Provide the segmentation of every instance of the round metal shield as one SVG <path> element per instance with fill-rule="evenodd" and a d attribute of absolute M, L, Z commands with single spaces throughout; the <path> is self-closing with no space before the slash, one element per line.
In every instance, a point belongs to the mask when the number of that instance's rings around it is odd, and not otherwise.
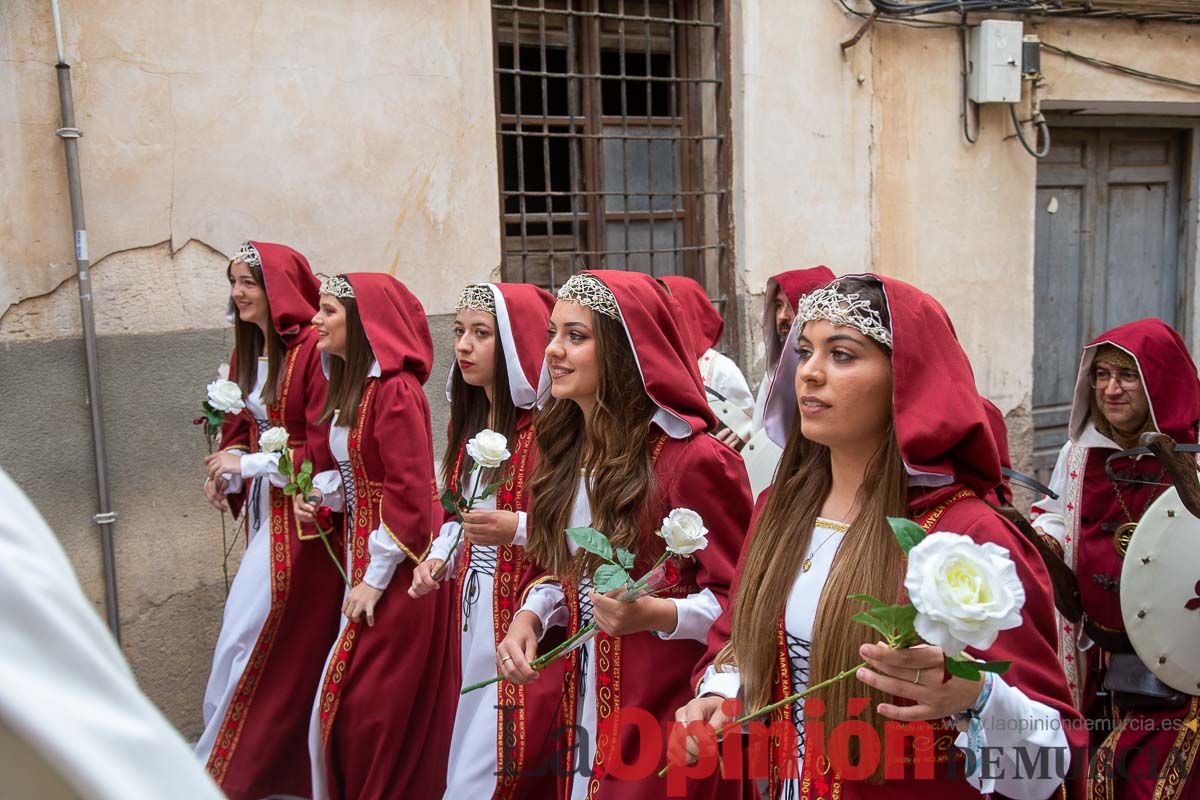
<path fill-rule="evenodd" d="M 1140 520 L 1129 543 L 1121 574 L 1120 591 L 1122 614 L 1128 636 L 1138 656 L 1161 681 L 1176 690 L 1191 695 L 1200 695 L 1200 520 L 1188 513 L 1172 486 L 1153 503 Z"/>

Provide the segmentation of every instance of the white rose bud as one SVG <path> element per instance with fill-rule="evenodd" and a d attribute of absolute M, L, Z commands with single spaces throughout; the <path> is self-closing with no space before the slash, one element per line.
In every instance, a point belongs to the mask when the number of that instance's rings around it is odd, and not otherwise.
<path fill-rule="evenodd" d="M 505 436 L 489 429 L 484 429 L 469 440 L 466 446 L 466 452 L 476 464 L 483 468 L 490 469 L 498 467 L 512 455 L 507 448 L 507 441 Z"/>
<path fill-rule="evenodd" d="M 265 453 L 283 452 L 287 448 L 289 437 L 287 430 L 283 427 L 276 426 L 268 429 L 261 434 L 259 440 L 259 450 Z"/>
<path fill-rule="evenodd" d="M 708 532 L 699 513 L 687 508 L 675 508 L 663 520 L 662 526 L 657 534 L 665 540 L 667 550 L 676 555 L 689 556 L 695 552 L 707 548 L 707 536 Z"/>
<path fill-rule="evenodd" d="M 245 406 L 240 386 L 236 383 L 228 380 L 219 378 L 207 385 L 207 401 L 215 409 L 227 413 L 237 413 L 243 410 Z"/>
<path fill-rule="evenodd" d="M 979 544 L 967 536 L 948 532 L 937 532 L 927 536 L 909 552 L 905 586 L 911 601 L 918 612 L 914 625 L 917 633 L 929 644 L 941 647 L 948 656 L 957 656 L 967 645 L 983 651 L 993 644 L 1001 631 L 1017 627 L 1022 623 L 1021 610 L 1025 601 L 1025 593 L 1007 549 L 991 543 Z"/>
<path fill-rule="evenodd" d="M 221 363 L 218 368 L 218 378 L 221 380 L 228 380 L 229 376 L 229 363 Z"/>

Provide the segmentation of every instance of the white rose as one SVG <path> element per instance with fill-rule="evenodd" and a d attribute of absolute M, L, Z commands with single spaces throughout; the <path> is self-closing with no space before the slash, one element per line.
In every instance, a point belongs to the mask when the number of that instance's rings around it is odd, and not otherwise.
<path fill-rule="evenodd" d="M 229 376 L 229 363 L 221 363 L 218 368 L 218 378 L 222 380 L 228 380 Z"/>
<path fill-rule="evenodd" d="M 283 427 L 276 426 L 268 429 L 261 434 L 259 440 L 259 450 L 265 453 L 283 452 L 287 448 L 289 437 L 287 430 Z"/>
<path fill-rule="evenodd" d="M 665 540 L 667 550 L 677 555 L 688 556 L 699 550 L 705 549 L 708 543 L 707 538 L 708 531 L 699 513 L 687 508 L 675 508 L 664 519 L 661 527 L 657 534 Z"/>
<path fill-rule="evenodd" d="M 498 467 L 512 455 L 507 448 L 507 441 L 505 436 L 489 429 L 484 429 L 469 440 L 466 446 L 466 453 L 482 468 L 492 469 Z"/>
<path fill-rule="evenodd" d="M 245 407 L 240 386 L 236 383 L 225 379 L 219 378 L 207 385 L 207 401 L 214 409 L 228 413 L 238 413 Z"/>
<path fill-rule="evenodd" d="M 916 632 L 928 643 L 942 648 L 948 656 L 957 656 L 967 645 L 983 651 L 994 643 L 1000 631 L 1021 626 L 1025 593 L 1007 549 L 991 543 L 978 544 L 967 536 L 946 532 L 937 532 L 927 536 L 909 552 L 905 586 L 911 601 L 918 613 L 914 623 Z"/>

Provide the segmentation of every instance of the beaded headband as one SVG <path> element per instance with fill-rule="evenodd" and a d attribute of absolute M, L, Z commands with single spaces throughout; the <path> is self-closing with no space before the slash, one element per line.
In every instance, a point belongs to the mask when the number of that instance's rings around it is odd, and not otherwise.
<path fill-rule="evenodd" d="M 242 244 L 231 260 L 231 264 L 241 262 L 255 268 L 262 269 L 262 262 L 259 254 L 254 245 L 247 241 Z"/>
<path fill-rule="evenodd" d="M 341 275 L 336 275 L 332 276 L 323 276 L 318 293 L 344 299 L 353 299 L 355 296 L 354 291 L 350 283 Z"/>
<path fill-rule="evenodd" d="M 1105 343 L 1100 345 L 1097 349 L 1093 360 L 1093 364 L 1097 361 L 1103 360 L 1111 364 L 1118 369 L 1123 369 L 1138 370 L 1137 363 L 1133 357 L 1127 352 L 1121 348 L 1111 344 Z"/>
<path fill-rule="evenodd" d="M 801 324 L 817 320 L 825 320 L 835 325 L 855 328 L 864 335 L 889 348 L 892 346 L 892 334 L 883 323 L 879 312 L 870 306 L 870 300 L 856 293 L 843 294 L 837 291 L 837 284 L 834 283 L 810 293 L 802 299 L 796 318 Z"/>
<path fill-rule="evenodd" d="M 496 315 L 495 299 L 490 286 L 483 284 L 467 285 L 461 292 L 455 310 L 470 309 Z"/>
<path fill-rule="evenodd" d="M 620 319 L 619 307 L 611 290 L 595 277 L 586 273 L 575 273 L 559 289 L 557 295 L 558 299 L 574 302 L 612 319 Z"/>

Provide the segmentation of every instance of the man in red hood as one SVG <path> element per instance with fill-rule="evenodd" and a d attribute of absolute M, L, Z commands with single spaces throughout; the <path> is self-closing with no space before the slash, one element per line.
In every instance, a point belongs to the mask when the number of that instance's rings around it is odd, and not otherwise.
<path fill-rule="evenodd" d="M 1084 348 L 1070 420 L 1068 441 L 1060 453 L 1050 484 L 1058 499 L 1044 498 L 1033 505 L 1033 525 L 1058 542 L 1064 559 L 1076 575 L 1083 616 L 1078 622 L 1060 619 L 1060 657 L 1077 703 L 1088 719 L 1096 752 L 1089 778 L 1091 796 L 1135 799 L 1200 797 L 1200 770 L 1196 770 L 1196 755 L 1200 748 L 1200 696 L 1179 692 L 1160 682 L 1131 645 L 1121 607 L 1121 579 L 1126 550 L 1138 522 L 1166 487 L 1159 462 L 1147 455 L 1113 459 L 1111 478 L 1105 464 L 1114 455 L 1137 446 L 1140 433 L 1157 430 L 1182 443 L 1196 443 L 1200 413 L 1200 384 L 1195 365 L 1180 335 L 1159 319 L 1145 319 L 1118 327 L 1096 338 Z"/>

